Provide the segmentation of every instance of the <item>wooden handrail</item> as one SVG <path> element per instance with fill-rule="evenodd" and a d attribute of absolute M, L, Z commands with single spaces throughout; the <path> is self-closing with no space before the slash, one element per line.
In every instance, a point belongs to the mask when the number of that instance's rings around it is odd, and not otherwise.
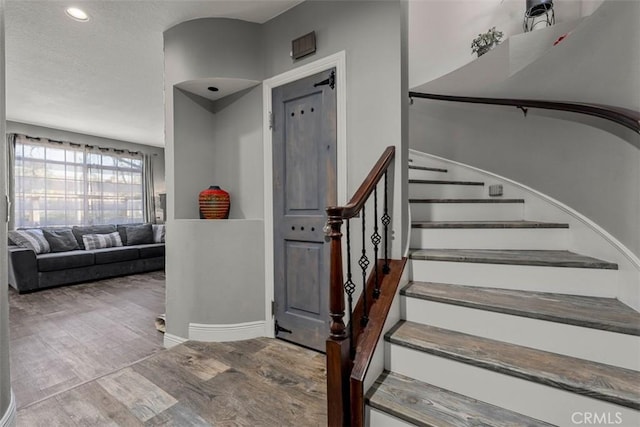
<path fill-rule="evenodd" d="M 395 155 L 395 146 L 388 146 L 385 150 L 377 162 L 371 170 L 354 195 L 346 205 L 327 208 L 327 212 L 331 217 L 333 213 L 342 218 L 347 219 L 355 217 L 360 211 L 391 163 Z"/>
<path fill-rule="evenodd" d="M 481 104 L 494 105 L 514 106 L 521 109 L 532 108 L 573 112 L 602 118 L 619 124 L 640 134 L 640 112 L 625 108 L 601 104 L 538 100 L 501 98 L 456 96 L 450 95 L 431 94 L 416 92 L 409 92 L 410 98 L 418 98 L 447 101 Z"/>

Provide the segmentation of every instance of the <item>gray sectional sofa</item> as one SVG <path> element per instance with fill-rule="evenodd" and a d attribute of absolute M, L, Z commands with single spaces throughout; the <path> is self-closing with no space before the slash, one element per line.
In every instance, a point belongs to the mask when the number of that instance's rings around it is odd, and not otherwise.
<path fill-rule="evenodd" d="M 20 293 L 24 293 L 57 286 L 90 281 L 112 277 L 164 269 L 165 259 L 164 226 L 157 226 L 149 224 L 123 224 L 76 227 L 65 229 L 29 229 L 28 233 L 10 232 L 8 254 L 9 284 Z M 35 237 L 42 240 L 41 235 L 46 237 L 45 248 L 36 246 L 21 240 L 24 234 L 29 239 Z M 94 240 L 102 242 L 95 245 Z M 152 232 L 151 238 L 148 231 Z"/>

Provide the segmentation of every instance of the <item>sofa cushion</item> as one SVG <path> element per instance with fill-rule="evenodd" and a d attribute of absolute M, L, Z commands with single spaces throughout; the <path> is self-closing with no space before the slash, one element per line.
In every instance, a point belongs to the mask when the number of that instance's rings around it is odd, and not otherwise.
<path fill-rule="evenodd" d="M 144 225 L 144 223 L 128 223 L 126 224 L 119 224 L 116 226 L 117 230 L 120 234 L 123 245 L 127 246 L 127 236 L 126 231 L 127 227 L 135 226 Z"/>
<path fill-rule="evenodd" d="M 86 234 L 108 234 L 117 231 L 116 226 L 111 224 L 107 225 L 102 225 L 80 226 L 75 226 L 71 229 L 81 249 L 85 249 L 82 236 Z"/>
<path fill-rule="evenodd" d="M 95 257 L 95 264 L 106 264 L 124 261 L 134 260 L 139 258 L 139 253 L 137 248 L 125 247 L 124 245 L 119 247 L 112 247 L 92 250 L 91 252 Z"/>
<path fill-rule="evenodd" d="M 60 229 L 43 229 L 43 233 L 50 246 L 52 252 L 62 252 L 80 249 L 77 241 L 70 228 L 62 228 Z"/>
<path fill-rule="evenodd" d="M 106 248 L 123 246 L 120 236 L 120 234 L 116 231 L 108 234 L 87 234 L 83 235 L 83 240 L 84 246 L 86 250 L 90 250 Z"/>
<path fill-rule="evenodd" d="M 71 251 L 54 253 L 42 254 L 37 257 L 38 271 L 42 272 L 53 271 L 89 266 L 94 264 L 94 253 L 82 250 Z"/>
<path fill-rule="evenodd" d="M 154 242 L 154 239 L 152 226 L 149 222 L 149 224 L 133 225 L 124 227 L 126 234 L 126 241 L 125 245 L 149 244 Z"/>
<path fill-rule="evenodd" d="M 154 244 L 138 245 L 137 248 L 140 254 L 140 258 L 151 258 L 156 257 L 165 256 L 165 243 L 152 243 Z"/>
<path fill-rule="evenodd" d="M 50 252 L 50 246 L 41 229 L 26 229 L 24 230 L 13 230 L 8 232 L 8 238 L 18 246 L 32 250 L 37 254 L 41 254 Z"/>
<path fill-rule="evenodd" d="M 153 239 L 154 243 L 165 243 L 165 224 L 154 224 L 152 225 L 153 233 Z"/>

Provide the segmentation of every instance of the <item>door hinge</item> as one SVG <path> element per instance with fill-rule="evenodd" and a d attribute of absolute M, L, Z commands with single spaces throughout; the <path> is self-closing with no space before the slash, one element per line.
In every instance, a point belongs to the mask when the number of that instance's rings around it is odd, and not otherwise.
<path fill-rule="evenodd" d="M 269 120 L 268 118 L 269 124 L 269 130 L 273 130 L 274 126 L 274 117 L 273 112 L 270 111 L 269 114 Z"/>
<path fill-rule="evenodd" d="M 314 83 L 314 87 L 316 87 L 324 85 L 329 85 L 330 88 L 333 89 L 335 88 L 336 80 L 335 71 L 331 71 L 331 72 L 328 78 L 322 81 L 315 84 Z"/>
<path fill-rule="evenodd" d="M 275 315 L 276 309 L 276 305 L 275 301 L 272 300 L 271 303 L 271 316 L 274 317 Z"/>
<path fill-rule="evenodd" d="M 292 332 L 293 334 L 292 330 L 287 329 L 279 325 L 277 319 L 275 322 L 275 336 L 277 336 L 279 332 L 283 332 L 291 334 Z"/>

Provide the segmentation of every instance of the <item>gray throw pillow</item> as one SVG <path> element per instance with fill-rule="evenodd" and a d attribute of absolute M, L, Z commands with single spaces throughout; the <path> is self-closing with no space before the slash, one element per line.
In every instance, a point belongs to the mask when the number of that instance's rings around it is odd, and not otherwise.
<path fill-rule="evenodd" d="M 41 229 L 28 229 L 24 230 L 13 230 L 8 232 L 8 238 L 18 246 L 32 250 L 37 254 L 46 253 L 50 252 L 50 246 L 48 242 L 45 238 Z"/>
<path fill-rule="evenodd" d="M 52 252 L 63 252 L 80 249 L 79 245 L 77 241 L 70 228 L 68 229 L 60 229 L 56 230 L 52 229 L 47 229 L 43 230 L 44 236 L 49 243 Z"/>
<path fill-rule="evenodd" d="M 145 224 L 139 225 L 125 226 L 126 232 L 126 245 L 150 244 L 154 242 L 154 238 L 152 226 L 151 224 Z"/>

